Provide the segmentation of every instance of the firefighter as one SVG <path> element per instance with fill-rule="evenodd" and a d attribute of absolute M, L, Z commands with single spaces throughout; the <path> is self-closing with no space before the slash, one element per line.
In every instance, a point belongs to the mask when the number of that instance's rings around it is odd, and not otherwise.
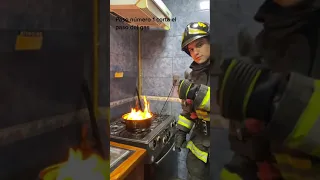
<path fill-rule="evenodd" d="M 271 179 L 286 179 L 290 180 L 301 179 L 308 179 L 313 180 L 320 179 L 319 166 L 319 141 L 316 140 L 318 135 L 320 112 L 318 107 L 320 93 L 319 84 L 320 73 L 319 38 L 320 34 L 319 27 L 320 23 L 319 18 L 320 0 L 267 0 L 260 8 L 254 19 L 264 24 L 264 28 L 256 38 L 262 64 L 254 64 L 247 58 L 226 59 L 222 64 L 223 73 L 219 85 L 217 96 L 221 112 L 224 117 L 230 119 L 229 139 L 231 148 L 234 152 L 234 156 L 221 172 L 221 180 L 260 179 L 264 180 Z"/>
<path fill-rule="evenodd" d="M 175 137 L 175 146 L 178 151 L 185 147 L 189 149 L 186 162 L 188 171 L 188 179 L 193 180 L 205 180 L 209 179 L 209 166 L 210 130 L 210 126 L 209 111 L 203 110 L 198 110 L 193 108 L 194 104 L 199 104 L 198 99 L 195 99 L 193 103 L 188 100 L 194 97 L 187 97 L 187 89 L 192 91 L 192 87 L 184 86 L 178 88 L 179 93 L 179 97 L 182 101 L 182 111 L 177 122 L 177 131 Z M 209 85 L 210 81 L 210 76 L 209 72 L 210 68 L 210 41 L 209 37 L 210 33 L 209 24 L 204 22 L 193 22 L 188 24 L 182 36 L 182 42 L 181 46 L 182 50 L 192 57 L 193 61 L 190 66 L 191 72 L 186 69 L 185 76 L 185 82 L 191 82 L 205 85 Z M 209 99 L 205 99 L 207 104 L 200 104 L 208 108 L 210 105 L 210 95 Z M 192 128 L 193 129 L 188 142 L 186 140 L 186 135 L 189 134 Z"/>
<path fill-rule="evenodd" d="M 267 0 L 261 7 L 256 16 L 256 20 L 264 23 L 264 28 L 257 38 L 257 42 L 260 47 L 261 61 L 257 61 L 250 58 L 237 58 L 224 60 L 221 66 L 222 73 L 219 82 L 217 97 L 221 112 L 224 117 L 230 119 L 229 137 L 231 148 L 234 152 L 234 156 L 221 172 L 220 180 L 264 180 L 285 179 L 289 180 L 308 179 L 313 180 L 320 179 L 320 160 L 318 134 L 320 112 L 318 107 L 320 100 L 320 77 L 319 38 L 319 1 L 307 0 L 303 1 L 289 0 Z M 205 96 L 200 97 L 196 91 L 188 91 L 188 96 L 205 100 Z M 192 84 L 193 89 L 199 89 L 200 85 Z M 181 81 L 181 87 L 188 81 Z M 259 62 L 261 64 L 253 64 Z"/>

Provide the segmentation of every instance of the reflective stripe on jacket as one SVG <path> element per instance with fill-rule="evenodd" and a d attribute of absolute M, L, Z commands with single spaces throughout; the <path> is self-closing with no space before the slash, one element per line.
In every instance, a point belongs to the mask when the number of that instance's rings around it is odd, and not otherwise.
<path fill-rule="evenodd" d="M 189 142 L 188 140 L 187 147 L 198 159 L 199 159 L 205 163 L 207 163 L 208 157 L 208 153 L 204 151 L 202 151 L 194 145 L 194 143 L 190 140 Z"/>
<path fill-rule="evenodd" d="M 192 128 L 194 124 L 195 123 L 191 120 L 190 120 L 184 116 L 183 115 L 179 115 L 179 117 L 177 123 L 177 128 L 183 131 L 189 133 Z"/>
<path fill-rule="evenodd" d="M 196 110 L 196 113 L 198 118 L 206 121 L 210 121 L 210 114 L 208 112 L 199 110 Z"/>
<path fill-rule="evenodd" d="M 187 148 L 199 159 L 205 163 L 207 163 L 208 157 L 208 153 L 199 149 L 191 140 L 189 141 L 188 142 L 186 148 Z M 183 131 L 188 133 L 193 127 L 194 123 L 193 121 L 188 119 L 184 116 L 183 115 L 179 115 L 179 118 L 177 124 L 177 128 Z"/>
<path fill-rule="evenodd" d="M 220 180 L 243 180 L 240 176 L 235 173 L 233 173 L 224 168 L 223 168 L 220 174 Z"/>
<path fill-rule="evenodd" d="M 197 109 L 205 111 L 210 112 L 210 87 L 205 85 L 200 85 L 198 92 L 195 97 L 194 102 L 195 109 Z"/>
<path fill-rule="evenodd" d="M 319 108 L 320 102 L 320 80 L 315 80 L 311 78 L 294 73 L 292 73 L 287 86 L 277 107 L 273 115 L 273 119 L 269 123 L 266 128 L 266 135 L 272 142 L 276 142 L 277 144 L 281 144 L 285 147 L 292 149 L 301 151 L 309 155 L 320 158 L 320 118 L 320 112 Z"/>
<path fill-rule="evenodd" d="M 291 153 L 292 154 L 284 153 L 275 153 L 273 154 L 276 160 L 276 164 L 274 164 L 274 168 L 275 167 L 279 170 L 281 175 L 283 179 L 288 180 L 302 180 L 300 179 L 307 180 L 316 180 L 320 179 L 320 165 L 318 160 L 318 163 L 314 162 L 306 156 L 305 157 L 301 157 L 295 156 Z"/>

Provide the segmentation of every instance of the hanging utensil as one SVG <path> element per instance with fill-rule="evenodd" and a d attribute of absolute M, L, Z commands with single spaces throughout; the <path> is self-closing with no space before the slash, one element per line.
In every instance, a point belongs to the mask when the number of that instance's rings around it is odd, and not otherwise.
<path fill-rule="evenodd" d="M 143 110 L 142 109 L 142 105 L 140 95 L 138 89 L 138 87 L 136 87 L 136 92 L 138 97 L 137 102 L 139 106 L 139 109 Z"/>

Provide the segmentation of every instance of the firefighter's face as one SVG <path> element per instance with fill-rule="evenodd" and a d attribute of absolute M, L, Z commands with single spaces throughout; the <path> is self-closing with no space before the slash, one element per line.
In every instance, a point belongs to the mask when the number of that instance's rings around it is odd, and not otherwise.
<path fill-rule="evenodd" d="M 304 0 L 273 0 L 273 1 L 281 6 L 286 7 L 292 6 Z"/>
<path fill-rule="evenodd" d="M 196 63 L 200 64 L 205 62 L 209 59 L 210 55 L 210 44 L 207 38 L 201 38 L 191 42 L 188 46 L 188 50 L 191 56 Z"/>

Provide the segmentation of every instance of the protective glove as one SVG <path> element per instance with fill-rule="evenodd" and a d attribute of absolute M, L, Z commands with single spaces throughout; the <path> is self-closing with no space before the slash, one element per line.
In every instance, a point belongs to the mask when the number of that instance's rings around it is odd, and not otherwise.
<path fill-rule="evenodd" d="M 227 59 L 222 62 L 221 67 L 222 72 L 223 72 L 219 78 L 219 87 L 217 93 L 218 104 L 220 107 L 222 115 L 226 118 L 243 121 L 246 118 L 252 118 L 265 121 L 269 121 L 271 115 L 273 110 L 273 106 L 272 102 L 276 94 L 280 87 L 283 87 L 282 83 L 287 78 L 287 74 L 273 73 L 270 69 L 263 65 L 257 65 L 242 61 L 243 60 Z"/>
<path fill-rule="evenodd" d="M 192 101 L 188 99 L 186 100 L 182 100 L 181 103 L 181 107 L 183 111 L 181 112 L 184 114 L 189 114 L 193 112 L 194 112 L 193 107 Z"/>
<path fill-rule="evenodd" d="M 185 114 L 188 114 L 192 112 L 192 105 L 191 104 L 187 104 L 186 100 L 182 100 L 181 103 L 182 112 Z"/>
<path fill-rule="evenodd" d="M 180 80 L 179 83 L 178 94 L 180 99 L 185 100 L 189 99 L 194 100 L 196 92 L 197 92 L 199 88 L 200 87 L 196 85 L 189 80 L 185 79 L 186 80 Z"/>
<path fill-rule="evenodd" d="M 181 104 L 182 108 L 182 110 L 183 110 L 181 114 L 190 119 L 197 119 L 198 117 L 196 112 L 194 111 L 193 106 L 193 101 L 189 99 L 185 100 L 182 100 Z"/>
<path fill-rule="evenodd" d="M 193 102 L 194 97 L 195 99 L 195 95 L 199 88 L 199 86 L 197 86 L 189 80 L 185 79 L 186 80 L 180 80 L 179 82 L 179 86 L 178 91 L 179 97 L 182 101 L 181 104 L 182 106 L 183 114 L 187 114 L 193 118 L 191 119 L 195 119 L 197 118 L 196 115 L 195 110 L 196 112 Z M 188 93 L 184 90 L 188 89 L 185 87 L 190 87 Z M 183 87 L 184 85 L 184 88 L 180 88 Z"/>
<path fill-rule="evenodd" d="M 185 147 L 186 140 L 186 137 L 187 133 L 181 130 L 177 130 L 177 132 L 175 134 L 175 147 L 178 152 L 179 152 L 182 150 L 180 149 Z"/>

